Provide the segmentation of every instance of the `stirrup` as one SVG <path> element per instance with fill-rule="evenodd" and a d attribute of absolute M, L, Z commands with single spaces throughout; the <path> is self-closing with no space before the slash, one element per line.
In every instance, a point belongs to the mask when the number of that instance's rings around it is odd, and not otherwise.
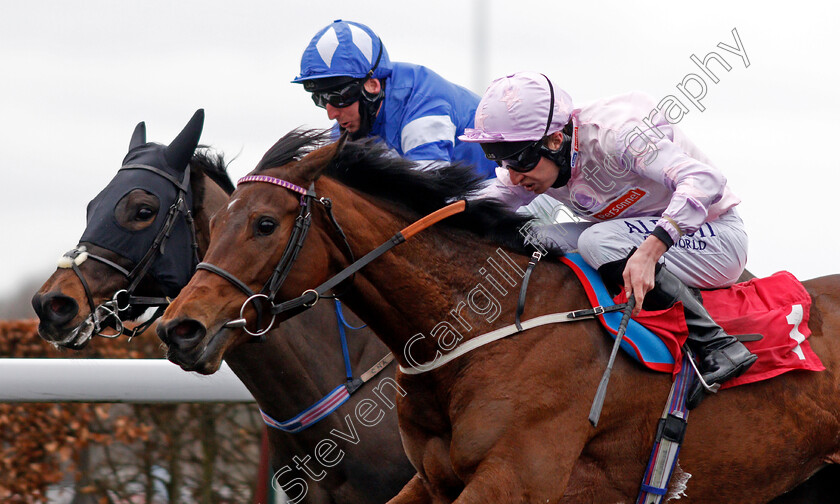
<path fill-rule="evenodd" d="M 720 388 L 720 383 L 716 383 L 709 385 L 704 379 L 695 361 L 695 357 L 693 353 L 687 345 L 683 345 L 683 351 L 687 353 L 689 357 L 688 361 L 689 361 L 694 371 L 700 385 L 704 388 L 707 393 L 711 393 L 713 394 L 717 393 Z"/>

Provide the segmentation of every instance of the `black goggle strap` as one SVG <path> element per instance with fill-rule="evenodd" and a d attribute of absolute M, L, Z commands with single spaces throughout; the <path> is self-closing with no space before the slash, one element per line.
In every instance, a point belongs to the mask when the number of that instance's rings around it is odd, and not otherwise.
<path fill-rule="evenodd" d="M 554 95 L 553 86 L 549 78 L 543 74 L 540 74 L 544 76 L 548 83 L 550 94 L 550 104 L 548 118 L 545 130 L 543 137 L 549 134 L 548 133 L 552 122 L 553 116 L 553 112 L 555 99 Z"/>
<path fill-rule="evenodd" d="M 374 72 L 378 66 L 381 59 L 383 48 L 382 50 L 382 45 L 381 38 L 377 37 L 379 44 L 379 49 L 377 57 L 375 62 L 373 66 L 368 72 L 366 76 L 368 79 L 372 77 L 374 73 Z"/>
<path fill-rule="evenodd" d="M 554 93 L 553 86 L 549 78 L 543 74 L 542 74 L 546 79 L 549 87 L 550 95 L 550 101 L 547 121 L 544 133 L 543 138 L 547 136 L 552 123 L 555 98 Z M 542 143 L 542 139 L 534 144 L 527 146 L 516 154 L 516 158 L 517 160 L 524 154 L 534 148 L 539 153 L 539 147 Z M 522 170 L 518 170 L 516 164 L 511 167 L 516 171 L 521 173 L 530 171 L 536 167 L 534 166 Z"/>

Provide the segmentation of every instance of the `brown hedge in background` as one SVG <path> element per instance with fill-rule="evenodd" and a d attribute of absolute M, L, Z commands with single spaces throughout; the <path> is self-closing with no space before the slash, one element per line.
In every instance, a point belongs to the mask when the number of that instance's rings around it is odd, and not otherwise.
<path fill-rule="evenodd" d="M 0 503 L 45 503 L 48 485 L 59 483 L 68 471 L 75 475 L 75 492 L 88 494 L 97 502 L 111 502 L 142 493 L 147 503 L 156 497 L 154 467 L 163 467 L 170 477 L 163 483 L 173 503 L 185 493 L 193 495 L 197 502 L 216 502 L 221 494 L 235 502 L 251 501 L 259 454 L 258 444 L 261 425 L 255 408 L 247 405 L 227 406 L 212 404 L 152 405 L 121 405 L 51 403 L 47 404 L 0 404 Z M 161 358 L 163 353 L 160 343 L 153 334 L 145 334 L 128 343 L 124 337 L 114 341 L 95 340 L 82 351 L 57 350 L 37 336 L 37 321 L 0 321 L 0 357 L 34 358 Z M 208 435 L 207 419 L 214 424 Z M 201 448 L 213 446 L 210 455 Z"/>

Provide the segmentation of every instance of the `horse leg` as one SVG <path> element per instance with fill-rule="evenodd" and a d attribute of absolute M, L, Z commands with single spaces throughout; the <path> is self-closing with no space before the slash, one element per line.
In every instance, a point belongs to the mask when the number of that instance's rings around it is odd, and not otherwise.
<path fill-rule="evenodd" d="M 432 498 L 428 492 L 424 483 L 419 474 L 415 474 L 412 478 L 395 497 L 388 501 L 388 504 L 429 504 L 433 502 Z"/>
<path fill-rule="evenodd" d="M 520 503 L 558 503 L 563 496 L 575 462 L 574 450 L 569 447 L 565 450 L 552 451 L 536 447 L 524 440 L 523 443 L 507 445 L 506 449 L 496 449 L 480 463 L 473 474 L 467 479 L 465 487 L 453 504 L 477 504 L 491 502 Z M 568 502 L 590 503 L 590 499 L 583 498 L 579 500 L 564 500 L 564 504 Z"/>
<path fill-rule="evenodd" d="M 497 460 L 491 463 L 487 462 L 483 463 L 470 480 L 460 495 L 452 504 L 479 504 L 491 502 L 520 503 L 525 501 L 525 490 L 513 466 L 507 462 Z M 540 502 L 549 502 L 545 499 Z"/>

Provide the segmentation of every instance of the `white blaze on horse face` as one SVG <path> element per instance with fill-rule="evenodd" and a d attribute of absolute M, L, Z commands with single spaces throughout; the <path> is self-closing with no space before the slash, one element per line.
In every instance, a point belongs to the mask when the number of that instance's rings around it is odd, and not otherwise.
<path fill-rule="evenodd" d="M 227 206 L 227 210 L 231 210 L 231 209 L 235 203 L 239 201 L 238 198 L 236 198 L 229 202 L 229 203 Z"/>

